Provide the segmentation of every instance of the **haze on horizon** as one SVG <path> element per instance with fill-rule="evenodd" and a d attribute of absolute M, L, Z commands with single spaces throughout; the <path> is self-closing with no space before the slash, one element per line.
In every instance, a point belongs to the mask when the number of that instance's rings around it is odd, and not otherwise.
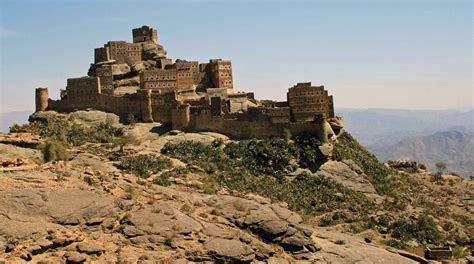
<path fill-rule="evenodd" d="M 384 1 L 320 2 L 246 2 L 229 1 L 225 3 L 198 1 L 161 2 L 139 1 L 133 3 L 124 1 L 17 1 L 1 0 L 1 16 L 0 34 L 1 42 L 1 69 L 0 112 L 34 110 L 34 87 L 49 87 L 51 98 L 58 98 L 60 89 L 65 88 L 67 78 L 84 76 L 93 60 L 93 50 L 110 40 L 131 40 L 131 28 L 148 25 L 158 29 L 158 41 L 167 49 L 169 58 L 206 61 L 212 58 L 232 59 L 234 75 L 235 90 L 253 91 L 258 99 L 285 100 L 287 89 L 296 83 L 310 81 L 314 84 L 323 84 L 334 97 L 335 107 L 367 108 L 448 109 L 472 108 L 474 100 L 472 76 L 472 1 L 437 2 L 423 1 L 417 3 Z"/>

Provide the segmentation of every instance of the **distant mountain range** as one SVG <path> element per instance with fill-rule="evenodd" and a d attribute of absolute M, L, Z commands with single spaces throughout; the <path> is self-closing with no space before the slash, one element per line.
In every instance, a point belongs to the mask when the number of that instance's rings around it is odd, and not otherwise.
<path fill-rule="evenodd" d="M 474 175 L 474 120 L 474 110 L 461 111 L 451 110 L 435 110 L 431 111 L 421 110 L 370 109 L 358 109 L 340 108 L 335 111 L 343 117 L 346 129 L 382 161 L 407 158 L 426 164 L 429 168 L 434 169 L 434 163 L 438 161 L 448 162 L 448 170 L 457 172 L 464 176 Z"/>
<path fill-rule="evenodd" d="M 474 175 L 474 133 L 458 131 L 444 131 L 438 132 L 428 136 L 421 136 L 406 138 L 393 145 L 376 148 L 371 150 L 380 160 L 407 159 L 413 160 L 427 165 L 433 172 L 435 169 L 435 162 L 442 161 L 447 163 L 447 171 L 453 171 L 461 175 L 466 176 Z"/>

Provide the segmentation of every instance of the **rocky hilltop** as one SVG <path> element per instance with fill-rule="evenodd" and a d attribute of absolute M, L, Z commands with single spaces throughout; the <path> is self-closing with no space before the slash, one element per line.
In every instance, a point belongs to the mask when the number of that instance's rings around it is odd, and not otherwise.
<path fill-rule="evenodd" d="M 103 262 L 137 263 L 240 262 L 292 263 L 297 262 L 346 263 L 424 263 L 424 259 L 414 253 L 424 244 L 451 245 L 458 260 L 466 255 L 473 238 L 472 182 L 450 175 L 435 176 L 415 163 L 394 163 L 389 166 L 380 163 L 343 129 L 342 122 L 330 124 L 336 133 L 329 143 L 322 143 L 310 136 L 288 136 L 284 139 L 252 140 L 235 141 L 216 133 L 186 133 L 174 131 L 159 123 L 143 124 L 122 124 L 116 115 L 97 111 L 79 111 L 65 115 L 54 112 L 38 112 L 30 117 L 31 124 L 11 127 L 12 132 L 0 136 L 0 262 L 64 263 Z"/>

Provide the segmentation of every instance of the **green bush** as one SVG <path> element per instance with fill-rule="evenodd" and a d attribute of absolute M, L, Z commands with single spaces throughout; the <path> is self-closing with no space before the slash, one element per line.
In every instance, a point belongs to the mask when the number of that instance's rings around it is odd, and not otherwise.
<path fill-rule="evenodd" d="M 297 146 L 299 154 L 300 165 L 304 167 L 310 168 L 314 168 L 314 166 L 317 166 L 325 161 L 325 157 L 321 153 L 318 147 L 322 144 L 316 137 L 308 134 L 303 134 L 295 137 L 294 140 Z"/>
<path fill-rule="evenodd" d="M 152 183 L 157 184 L 163 186 L 168 186 L 171 184 L 169 180 L 170 177 L 178 178 L 184 176 L 189 172 L 187 168 L 183 168 L 177 167 L 179 168 L 175 168 L 169 171 L 166 171 L 160 174 L 160 176 L 154 179 Z"/>
<path fill-rule="evenodd" d="M 217 148 L 203 144 L 204 143 L 193 141 L 184 141 L 174 144 L 168 141 L 164 146 L 161 151 L 164 154 L 181 160 L 186 163 L 213 162 L 219 160 L 221 152 L 219 148 Z"/>
<path fill-rule="evenodd" d="M 254 139 L 241 141 L 237 143 L 230 143 L 225 146 L 224 151 L 230 160 L 236 162 L 238 166 L 244 167 L 255 174 L 265 174 L 279 176 L 283 173 L 295 170 L 291 165 L 291 160 L 297 158 L 297 149 L 293 144 L 289 144 L 285 139 L 275 138 L 270 140 L 258 140 Z"/>
<path fill-rule="evenodd" d="M 170 168 L 172 164 L 170 160 L 166 158 L 155 156 L 149 155 L 145 155 L 141 155 L 131 156 L 122 158 L 120 162 L 120 167 L 124 170 L 128 172 L 136 175 L 140 177 L 146 178 L 150 176 L 151 174 L 160 172 L 162 170 Z"/>
<path fill-rule="evenodd" d="M 68 157 L 67 149 L 66 148 L 63 144 L 62 142 L 53 140 L 47 140 L 44 144 L 40 145 L 40 148 L 43 154 L 43 158 L 45 162 L 62 160 L 66 160 Z"/>
<path fill-rule="evenodd" d="M 356 217 L 362 217 L 373 207 L 373 203 L 369 201 L 363 194 L 349 189 L 331 179 L 320 176 L 302 174 L 291 179 L 284 177 L 290 171 L 294 169 L 294 161 L 298 159 L 300 153 L 304 153 L 307 164 L 317 160 L 316 155 L 311 154 L 320 142 L 306 138 L 297 139 L 295 144 L 289 143 L 283 139 L 276 138 L 265 140 L 247 140 L 229 143 L 222 148 L 221 144 L 213 144 L 207 145 L 198 142 L 188 141 L 177 143 L 167 143 L 162 150 L 164 154 L 198 166 L 211 174 L 207 177 L 210 182 L 203 188 L 212 194 L 218 185 L 238 192 L 253 192 L 270 198 L 276 201 L 283 201 L 288 203 L 291 209 L 305 214 L 316 215 L 321 213 L 344 208 L 355 212 Z M 302 149 L 306 142 L 312 142 L 312 149 Z"/>
<path fill-rule="evenodd" d="M 53 117 L 44 122 L 37 121 L 24 125 L 13 125 L 10 129 L 11 132 L 26 132 L 34 134 L 57 141 L 60 141 L 68 145 L 79 146 L 89 142 L 94 143 L 110 143 L 117 137 L 122 137 L 124 133 L 123 129 L 112 126 L 110 123 L 101 123 L 96 126 L 89 127 L 76 123 L 72 122 L 60 117 Z"/>
<path fill-rule="evenodd" d="M 385 244 L 391 247 L 402 249 L 405 249 L 409 246 L 404 242 L 392 239 L 390 240 L 383 241 Z"/>
<path fill-rule="evenodd" d="M 429 243 L 436 244 L 442 241 L 443 237 L 436 227 L 436 224 L 431 216 L 424 214 L 419 217 L 416 221 L 411 221 L 404 219 L 394 222 L 391 227 L 393 237 L 398 239 L 402 241 L 407 241 L 413 239 L 415 239 L 421 243 Z"/>

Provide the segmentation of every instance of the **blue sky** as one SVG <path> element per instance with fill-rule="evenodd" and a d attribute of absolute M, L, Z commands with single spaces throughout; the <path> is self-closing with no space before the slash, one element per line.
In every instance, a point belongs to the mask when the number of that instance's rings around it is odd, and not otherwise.
<path fill-rule="evenodd" d="M 93 58 L 93 48 L 101 46 L 109 40 L 131 40 L 131 28 L 148 25 L 158 29 L 159 43 L 164 45 L 170 58 L 206 61 L 212 58 L 231 59 L 233 64 L 235 89 L 255 92 L 257 98 L 285 100 L 287 89 L 297 82 L 310 81 L 317 85 L 322 84 L 335 96 L 335 105 L 341 107 L 367 108 L 371 107 L 421 109 L 441 109 L 473 107 L 472 16 L 472 1 L 352 1 L 149 1 L 81 1 L 1 0 L 1 92 L 1 112 L 34 110 L 34 87 L 49 87 L 51 97 L 58 98 L 60 89 L 65 87 L 67 78 L 84 76 Z"/>

